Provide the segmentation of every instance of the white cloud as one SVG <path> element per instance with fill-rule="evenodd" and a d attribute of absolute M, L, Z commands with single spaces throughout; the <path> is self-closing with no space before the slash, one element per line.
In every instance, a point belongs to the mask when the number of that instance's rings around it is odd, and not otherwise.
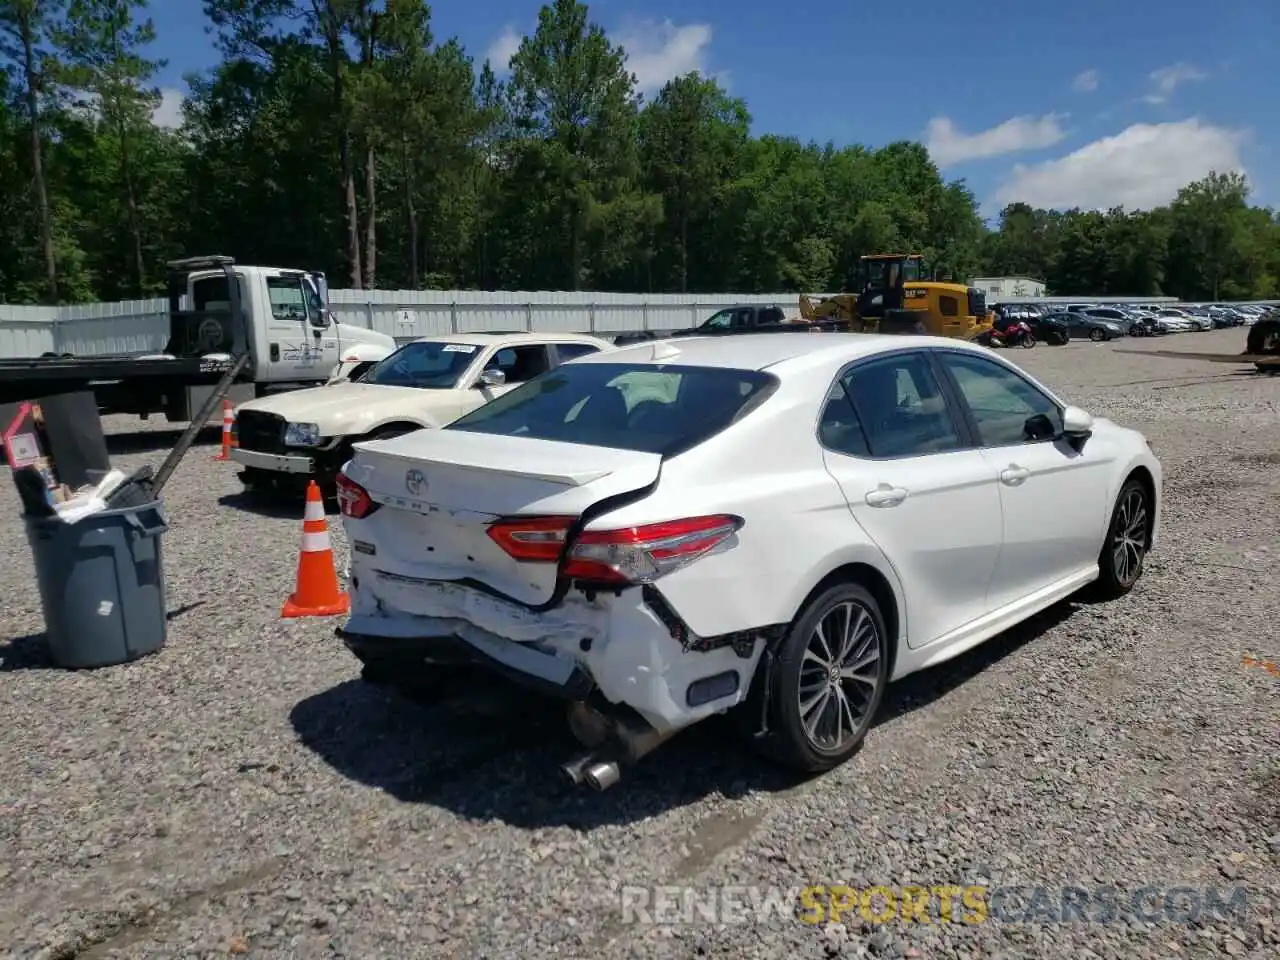
<path fill-rule="evenodd" d="M 509 62 L 518 50 L 524 38 L 514 27 L 507 25 L 502 32 L 491 44 L 486 53 L 486 57 L 495 73 L 501 75 L 509 72 Z"/>
<path fill-rule="evenodd" d="M 1040 208 L 1067 209 L 1107 209 L 1118 204 L 1130 209 L 1148 209 L 1170 202 L 1181 187 L 1214 171 L 1222 172 L 1243 171 L 1239 152 L 1248 132 L 1217 127 L 1193 118 L 1183 121 L 1158 124 L 1135 124 L 1115 135 L 1088 144 L 1061 158 L 1033 165 L 1015 165 L 1007 179 L 995 190 L 994 201 L 999 206 L 1021 201 Z"/>
<path fill-rule="evenodd" d="M 180 128 L 183 122 L 183 105 L 185 101 L 185 96 L 182 91 L 174 88 L 160 88 L 161 99 L 159 104 L 153 112 L 151 121 L 158 127 L 169 129 L 175 129 Z"/>
<path fill-rule="evenodd" d="M 657 90 L 670 79 L 694 71 L 707 74 L 706 59 L 713 29 L 707 24 L 693 24 L 677 26 L 669 20 L 630 20 L 614 31 L 610 31 L 610 40 L 623 46 L 629 70 L 635 75 L 639 91 L 646 93 Z M 509 61 L 518 50 L 523 36 L 509 24 L 489 46 L 486 57 L 497 74 L 504 75 L 509 72 Z M 723 87 L 728 84 L 728 73 L 714 75 Z"/>
<path fill-rule="evenodd" d="M 1206 72 L 1188 63 L 1181 62 L 1152 71 L 1149 76 L 1153 90 L 1143 98 L 1149 103 L 1158 104 L 1166 102 L 1179 85 L 1189 82 L 1201 81 L 1208 76 Z"/>
<path fill-rule="evenodd" d="M 660 23 L 651 20 L 629 22 L 613 33 L 613 39 L 622 46 L 626 54 L 628 67 L 635 76 L 637 87 L 641 92 L 653 92 L 675 77 L 694 71 L 707 74 L 706 60 L 713 29 L 707 24 L 692 24 L 677 26 L 667 19 Z"/>
<path fill-rule="evenodd" d="M 1072 86 L 1078 92 L 1093 92 L 1099 87 L 1099 72 L 1095 69 L 1089 69 L 1080 73 L 1074 78 Z"/>
<path fill-rule="evenodd" d="M 930 120 L 925 136 L 925 143 L 934 162 L 941 168 L 968 160 L 981 159 L 1051 146 L 1063 140 L 1066 135 L 1059 122 L 1067 116 L 1063 114 L 1049 114 L 1038 118 L 1030 115 L 1011 118 L 996 126 L 973 134 L 964 134 L 948 117 L 936 117 Z"/>
<path fill-rule="evenodd" d="M 158 89 L 160 99 L 151 116 L 152 123 L 157 127 L 173 130 L 180 129 L 184 121 L 183 112 L 186 96 L 183 91 L 176 88 L 165 87 Z M 82 111 L 85 116 L 95 121 L 101 118 L 101 100 L 98 94 L 90 91 L 79 90 L 71 92 L 71 103 L 74 109 Z"/>

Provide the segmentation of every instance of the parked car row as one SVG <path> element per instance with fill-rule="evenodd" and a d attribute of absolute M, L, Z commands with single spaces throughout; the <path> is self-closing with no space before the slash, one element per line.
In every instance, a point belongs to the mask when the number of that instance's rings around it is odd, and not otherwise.
<path fill-rule="evenodd" d="M 1150 336 L 1217 329 L 1253 324 L 1267 312 L 1268 307 L 1251 304 L 1178 304 L 1166 305 L 1132 304 L 1046 303 L 1020 302 L 994 305 L 997 328 L 1003 329 L 1012 324 L 1025 323 L 1037 339 L 1052 345 L 1063 344 L 1074 338 L 1086 338 L 1099 343 L 1125 336 Z"/>

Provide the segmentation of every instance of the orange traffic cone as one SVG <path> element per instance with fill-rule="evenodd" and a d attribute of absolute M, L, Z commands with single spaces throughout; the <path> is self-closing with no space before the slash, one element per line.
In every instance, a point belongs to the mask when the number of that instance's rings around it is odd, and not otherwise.
<path fill-rule="evenodd" d="M 348 613 L 351 599 L 339 586 L 320 488 L 311 480 L 307 490 L 301 549 L 297 570 L 296 589 L 284 606 L 281 615 L 283 619 L 311 616 L 334 616 Z"/>
<path fill-rule="evenodd" d="M 216 461 L 227 461 L 231 460 L 230 452 L 233 446 L 233 427 L 234 421 L 233 406 L 229 400 L 223 399 L 223 412 L 221 442 L 222 443 L 220 454 L 210 459 Z"/>

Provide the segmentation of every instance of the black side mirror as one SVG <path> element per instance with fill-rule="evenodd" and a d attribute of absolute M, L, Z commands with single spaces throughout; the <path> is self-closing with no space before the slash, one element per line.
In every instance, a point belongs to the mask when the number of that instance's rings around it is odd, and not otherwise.
<path fill-rule="evenodd" d="M 1044 414 L 1037 414 L 1027 419 L 1024 424 L 1024 437 L 1031 442 L 1038 442 L 1055 439 L 1057 432 L 1049 417 Z"/>

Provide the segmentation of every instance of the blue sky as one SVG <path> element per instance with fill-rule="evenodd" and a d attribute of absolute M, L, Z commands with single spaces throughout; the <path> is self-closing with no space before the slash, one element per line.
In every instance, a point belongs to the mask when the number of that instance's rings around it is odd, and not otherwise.
<path fill-rule="evenodd" d="M 755 130 L 824 141 L 878 145 L 897 139 L 923 139 L 948 178 L 964 177 L 990 214 L 1012 199 L 1050 207 L 1150 207 L 1170 200 L 1179 186 L 1212 170 L 1244 169 L 1254 186 L 1254 202 L 1280 207 L 1280 71 L 1273 46 L 1280 35 L 1280 4 L 1273 0 L 1220 0 L 1215 4 L 1185 0 L 1077 0 L 1067 3 L 1042 0 L 917 0 L 906 5 L 820 0 L 781 4 L 759 0 L 602 0 L 589 4 L 592 17 L 629 51 L 631 67 L 644 90 L 653 91 L 671 76 L 694 69 L 717 76 L 751 108 Z M 520 34 L 534 30 L 540 5 L 536 0 L 437 0 L 432 21 L 437 38 L 457 36 L 478 64 L 490 55 L 500 69 Z M 198 0 L 151 0 L 158 36 L 156 54 L 170 60 L 159 81 L 171 92 L 186 89 L 181 76 L 217 62 Z"/>

